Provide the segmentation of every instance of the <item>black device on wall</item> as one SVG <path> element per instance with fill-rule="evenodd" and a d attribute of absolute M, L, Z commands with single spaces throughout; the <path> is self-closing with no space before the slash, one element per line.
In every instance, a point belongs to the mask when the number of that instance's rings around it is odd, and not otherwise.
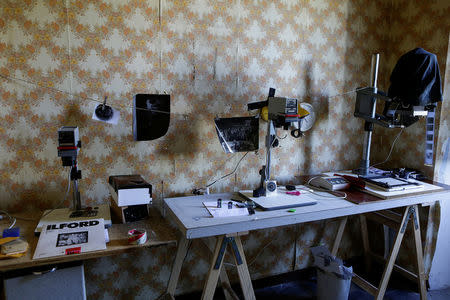
<path fill-rule="evenodd" d="M 164 136 L 168 130 L 170 122 L 170 95 L 164 94 L 136 94 L 133 100 L 133 132 L 134 140 L 139 141 L 153 140 Z"/>

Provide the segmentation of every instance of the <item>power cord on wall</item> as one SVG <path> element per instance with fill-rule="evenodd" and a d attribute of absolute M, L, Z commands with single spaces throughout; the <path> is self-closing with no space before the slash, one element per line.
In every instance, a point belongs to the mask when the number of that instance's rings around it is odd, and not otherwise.
<path fill-rule="evenodd" d="M 246 152 L 239 160 L 232 172 L 228 173 L 229 174 L 224 175 L 219 178 L 208 184 L 203 188 L 197 188 L 193 189 L 192 193 L 196 195 L 199 195 L 209 190 L 207 189 L 217 182 L 235 173 L 243 159 L 247 156 L 249 152 Z M 209 192 L 206 192 L 207 193 Z"/>
<path fill-rule="evenodd" d="M 370 167 L 372 167 L 386 163 L 389 159 L 391 155 L 395 145 L 398 139 L 402 133 L 404 129 L 405 128 L 402 128 L 395 138 L 392 144 L 389 152 L 388 155 L 384 161 L 382 162 L 371 165 Z"/>
<path fill-rule="evenodd" d="M 70 166 L 70 169 L 68 175 L 68 180 L 66 192 L 64 197 L 57 205 L 57 206 L 52 209 L 44 214 L 43 214 L 41 218 L 45 217 L 46 216 L 52 212 L 60 207 L 66 200 L 70 189 L 71 183 L 70 177 L 72 169 L 73 166 Z"/>
<path fill-rule="evenodd" d="M 211 183 L 207 185 L 206 184 L 206 188 L 208 188 L 215 184 L 216 182 L 225 178 L 235 173 L 241 162 L 247 155 L 250 152 L 246 152 L 240 159 L 235 167 L 233 171 L 217 179 Z"/>

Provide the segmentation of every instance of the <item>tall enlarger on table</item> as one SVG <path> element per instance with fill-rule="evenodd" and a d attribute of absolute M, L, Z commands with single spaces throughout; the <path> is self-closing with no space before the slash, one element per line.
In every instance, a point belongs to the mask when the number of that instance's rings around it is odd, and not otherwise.
<path fill-rule="evenodd" d="M 261 176 L 261 183 L 259 187 L 253 191 L 253 197 L 268 196 L 272 194 L 277 190 L 276 181 L 271 178 L 271 152 L 272 148 L 279 146 L 279 141 L 276 132 L 276 128 L 281 128 L 285 130 L 291 129 L 291 136 L 295 138 L 299 138 L 303 136 L 305 131 L 311 128 L 315 120 L 315 114 L 312 106 L 307 103 L 300 103 L 298 99 L 281 97 L 275 97 L 275 89 L 270 87 L 268 97 L 266 101 L 254 102 L 248 104 L 248 111 L 252 110 L 261 109 L 261 118 L 267 121 L 267 130 L 265 143 L 266 149 L 266 163 L 259 172 Z"/>
<path fill-rule="evenodd" d="M 434 110 L 438 102 L 442 101 L 441 80 L 436 55 L 428 52 L 421 48 L 416 48 L 403 55 L 398 61 L 390 77 L 391 83 L 387 94 L 377 88 L 379 54 L 374 54 L 372 58 L 370 80 L 370 87 L 363 88 L 356 91 L 357 95 L 355 105 L 354 116 L 365 120 L 364 127 L 365 135 L 362 160 L 359 168 L 355 170 L 356 175 L 371 176 L 370 167 L 370 153 L 373 128 L 375 124 L 387 128 L 406 128 L 419 121 L 421 117 L 427 116 L 427 138 L 432 140 L 424 144 L 433 146 L 434 128 L 429 129 L 430 119 L 434 118 Z M 382 114 L 377 114 L 377 100 L 382 100 L 385 104 Z M 431 154 L 431 163 L 426 159 L 427 164 L 432 164 L 432 152 Z M 427 156 L 431 153 L 427 150 Z"/>
<path fill-rule="evenodd" d="M 360 166 L 354 172 L 369 183 L 373 183 L 375 178 L 383 181 L 402 180 L 407 182 L 409 176 L 407 172 L 403 174 L 395 174 L 386 171 L 383 175 L 372 173 L 370 162 L 370 153 L 372 134 L 374 124 L 387 128 L 405 128 L 419 121 L 421 117 L 427 117 L 426 130 L 427 136 L 423 143 L 426 147 L 425 164 L 431 165 L 433 161 L 434 111 L 438 101 L 442 101 L 441 80 L 436 55 L 432 54 L 421 48 L 415 48 L 400 57 L 390 77 L 390 86 L 387 94 L 377 89 L 377 85 L 379 58 L 379 54 L 373 54 L 370 78 L 371 86 L 357 91 L 354 116 L 365 120 L 364 129 L 366 133 L 364 142 L 363 155 Z M 409 220 L 413 220 L 414 238 L 418 263 L 418 272 L 417 276 L 421 298 L 426 298 L 426 289 L 418 211 L 417 205 L 409 205 L 402 215 L 396 215 L 389 211 L 385 211 L 370 215 L 371 219 L 384 225 L 385 242 L 389 240 L 389 234 L 388 227 L 396 231 L 396 237 L 391 249 L 385 244 L 385 256 L 388 260 L 378 289 L 357 275 L 353 281 L 372 294 L 378 299 L 382 298 L 387 287 L 388 280 L 393 268 L 402 269 L 394 264 Z M 368 233 L 367 229 L 366 216 L 361 215 L 360 219 L 363 236 L 364 248 L 366 255 L 370 255 Z M 385 104 L 382 114 L 376 114 L 377 100 L 383 100 Z M 394 140 L 391 150 L 400 133 Z M 393 218 L 397 222 L 392 222 Z"/>

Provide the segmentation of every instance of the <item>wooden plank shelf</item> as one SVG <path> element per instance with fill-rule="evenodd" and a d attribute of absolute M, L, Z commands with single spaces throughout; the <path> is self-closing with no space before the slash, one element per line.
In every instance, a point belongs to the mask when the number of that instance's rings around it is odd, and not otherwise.
<path fill-rule="evenodd" d="M 62 263 L 96 258 L 124 253 L 133 251 L 139 248 L 152 247 L 173 244 L 177 242 L 176 232 L 160 214 L 155 208 L 150 209 L 150 215 L 148 219 L 126 224 L 114 224 L 108 229 L 110 241 L 107 245 L 106 250 L 95 251 L 71 255 L 52 257 L 34 260 L 32 258 L 39 238 L 34 234 L 34 230 L 42 213 L 43 212 L 34 212 L 11 214 L 18 218 L 15 227 L 19 227 L 21 237 L 29 243 L 29 250 L 25 256 L 18 258 L 13 258 L 0 260 L 0 272 Z M 147 242 L 141 245 L 128 245 L 127 234 L 129 230 L 135 228 L 147 230 L 148 238 Z M 5 220 L 0 222 L 0 228 L 2 231 L 9 225 Z"/>

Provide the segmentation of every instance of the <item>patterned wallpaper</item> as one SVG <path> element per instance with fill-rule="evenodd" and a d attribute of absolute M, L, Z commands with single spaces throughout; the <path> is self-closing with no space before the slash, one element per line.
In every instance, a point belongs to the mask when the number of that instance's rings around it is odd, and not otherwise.
<path fill-rule="evenodd" d="M 368 86 L 371 53 L 392 53 L 382 70 L 387 72 L 395 58 L 414 41 L 406 22 L 414 23 L 416 15 L 401 15 L 405 20 L 394 19 L 393 9 L 403 10 L 402 2 L 393 6 L 390 1 L 326 1 L 289 0 L 275 1 L 247 0 L 214 1 L 206 0 L 178 1 L 160 0 L 64 0 L 3 0 L 0 4 L 0 74 L 16 80 L 0 79 L 0 207 L 11 211 L 54 206 L 65 192 L 67 174 L 56 154 L 57 128 L 64 125 L 78 125 L 83 145 L 79 158 L 79 167 L 83 172 L 80 189 L 85 205 L 109 202 L 108 175 L 138 173 L 154 185 L 155 202 L 166 196 L 186 195 L 195 187 L 202 187 L 216 178 L 233 170 L 241 155 L 224 154 L 217 140 L 212 121 L 214 117 L 246 116 L 246 103 L 266 99 L 268 87 L 275 87 L 278 95 L 298 98 L 313 105 L 318 113 L 315 125 L 302 139 L 285 138 L 273 153 L 273 174 L 280 183 L 296 182 L 295 176 L 358 166 L 361 154 L 363 122 L 353 117 L 354 88 Z M 130 254 L 88 261 L 86 265 L 87 291 L 90 298 L 156 298 L 165 288 L 176 248 L 159 247 Z M 247 260 L 251 262 L 250 271 L 254 279 L 309 266 L 309 246 L 329 242 L 337 225 L 320 222 L 254 232 L 244 238 Z M 168 134 L 156 141 L 134 142 L 132 136 L 132 96 L 138 93 L 165 92 L 171 95 L 171 124 Z M 212 193 L 254 187 L 259 181 L 258 169 L 264 162 L 263 140 L 265 125 L 261 120 L 260 151 L 248 154 L 235 174 L 215 184 Z M 194 241 L 182 272 L 178 293 L 202 289 L 209 260 L 200 241 Z M 441 7 L 445 1 L 436 1 L 429 5 L 413 1 L 428 12 L 422 18 L 427 31 L 422 32 L 424 41 L 433 31 L 442 32 L 439 22 L 447 22 Z M 122 112 L 118 126 L 92 121 L 91 114 L 97 103 L 89 99 L 102 99 L 107 94 L 110 104 Z M 351 221 L 343 241 L 342 253 L 348 256 L 359 252 L 360 241 L 349 236 L 358 236 L 356 219 Z M 439 34 L 435 33 L 430 51 L 446 53 Z M 413 139 L 418 132 L 407 133 Z"/>
<path fill-rule="evenodd" d="M 388 42 L 386 46 L 387 53 L 381 57 L 381 64 L 386 67 L 382 79 L 384 81 L 383 88 L 386 92 L 389 85 L 389 76 L 399 57 L 410 50 L 417 47 L 421 47 L 437 55 L 441 73 L 441 83 L 444 79 L 447 56 L 448 40 L 450 29 L 450 20 L 448 16 L 450 12 L 450 3 L 446 1 L 432 1 L 428 2 L 399 0 L 393 2 L 393 11 L 399 13 L 392 14 L 388 34 Z M 410 127 L 404 130 L 397 142 L 391 159 L 387 166 L 396 167 L 406 166 L 422 170 L 432 179 L 434 174 L 434 167 L 424 167 L 425 133 L 425 118 Z M 383 144 L 390 145 L 398 131 L 388 130 L 380 128 L 376 131 L 378 145 Z M 450 117 L 438 106 L 436 124 L 444 124 Z M 389 152 L 389 147 L 380 147 L 381 151 L 377 155 L 378 161 L 383 161 Z M 448 130 L 440 130 L 438 125 L 436 135 L 445 135 Z M 439 151 L 435 140 L 435 156 Z M 444 100 L 444 106 L 449 106 Z M 441 116 L 443 120 L 439 121 Z"/>
<path fill-rule="evenodd" d="M 448 61 L 447 53 L 449 44 L 450 22 L 448 16 L 450 12 L 450 3 L 446 1 L 432 1 L 428 2 L 399 0 L 401 1 L 392 1 L 394 13 L 390 16 L 390 29 L 388 33 L 388 42 L 386 47 L 387 55 L 381 57 L 381 63 L 384 67 L 383 85 L 382 89 L 387 90 L 389 83 L 389 76 L 399 57 L 410 50 L 417 47 L 421 47 L 437 55 L 443 84 L 444 102 L 438 105 L 436 112 L 435 159 L 435 166 L 424 166 L 425 138 L 425 118 L 404 130 L 397 141 L 390 160 L 379 167 L 401 167 L 405 166 L 423 171 L 429 177 L 447 184 L 448 162 L 443 159 L 449 132 L 447 124 L 450 120 L 448 96 L 444 98 L 450 87 L 449 84 L 444 82 Z M 435 251 L 437 237 L 441 215 L 441 208 L 439 203 L 420 210 L 422 234 L 422 239 L 426 241 L 424 249 L 425 271 L 429 272 Z M 374 132 L 376 148 L 381 150 L 372 155 L 378 161 L 384 161 L 388 154 L 390 146 L 399 130 L 387 130 L 383 128 L 376 128 Z M 411 263 L 414 246 L 409 238 L 405 242 L 404 251 L 400 252 L 399 262 L 407 266 L 412 270 L 416 269 Z M 424 229 L 428 221 L 430 225 L 429 230 Z"/>

